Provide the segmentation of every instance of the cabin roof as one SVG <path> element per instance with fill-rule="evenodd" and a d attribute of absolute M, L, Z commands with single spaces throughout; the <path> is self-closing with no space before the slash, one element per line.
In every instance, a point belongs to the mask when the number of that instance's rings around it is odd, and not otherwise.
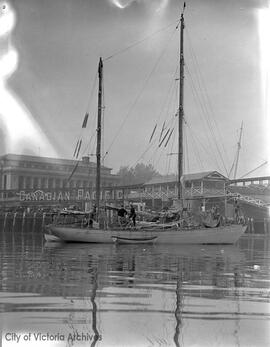
<path fill-rule="evenodd" d="M 227 180 L 227 178 L 223 175 L 216 171 L 206 171 L 208 172 L 203 172 L 188 174 L 183 175 L 184 182 L 185 181 L 189 181 L 207 179 L 218 179 Z"/>
<path fill-rule="evenodd" d="M 221 174 L 216 171 L 209 171 L 205 172 L 201 172 L 197 173 L 185 174 L 183 176 L 183 180 L 186 181 L 194 181 L 206 179 L 212 179 L 227 180 L 227 178 Z M 177 181 L 177 176 L 175 175 L 169 175 L 165 176 L 160 176 L 154 177 L 150 180 L 143 184 L 146 185 L 162 184 L 169 183 L 176 183 Z"/>

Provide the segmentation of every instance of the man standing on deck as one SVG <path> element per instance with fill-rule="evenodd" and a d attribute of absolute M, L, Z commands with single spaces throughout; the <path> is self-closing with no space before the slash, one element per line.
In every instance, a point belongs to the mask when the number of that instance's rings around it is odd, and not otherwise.
<path fill-rule="evenodd" d="M 126 218 L 127 212 L 124 207 L 124 205 L 121 205 L 121 207 L 118 211 L 118 220 L 119 224 L 121 227 L 126 225 Z"/>
<path fill-rule="evenodd" d="M 136 225 L 136 214 L 134 206 L 131 204 L 130 205 L 130 210 L 129 219 L 131 219 L 133 223 L 134 228 Z"/>

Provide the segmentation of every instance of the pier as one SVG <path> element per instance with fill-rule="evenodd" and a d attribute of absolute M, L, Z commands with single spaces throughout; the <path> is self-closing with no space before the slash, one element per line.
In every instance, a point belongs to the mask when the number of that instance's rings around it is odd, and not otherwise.
<path fill-rule="evenodd" d="M 233 216 L 234 202 L 238 201 L 242 211 L 240 214 L 245 216 L 248 221 L 250 233 L 253 229 L 252 222 L 259 222 L 264 225 L 263 229 L 269 234 L 269 220 L 270 192 L 269 185 L 270 177 L 256 177 L 247 179 L 229 180 L 216 172 L 210 172 L 210 173 L 186 175 L 184 186 L 184 196 L 186 201 L 190 208 L 194 207 L 196 209 L 202 201 L 210 208 L 212 204 L 219 204 L 221 207 L 221 212 L 229 216 Z M 5 225 L 11 218 L 15 224 L 21 219 L 23 225 L 28 218 L 38 221 L 43 218 L 41 213 L 45 213 L 44 219 L 49 218 L 45 212 L 50 212 L 55 208 L 61 208 L 75 206 L 82 210 L 88 209 L 95 202 L 96 194 L 94 187 L 64 188 L 48 188 L 10 189 L 0 190 L 0 217 Z M 101 187 L 100 195 L 103 204 L 112 204 L 116 206 L 130 202 L 142 204 L 148 209 L 153 210 L 160 210 L 165 207 L 171 207 L 177 199 L 177 182 L 176 178 L 170 177 L 170 179 L 160 177 L 151 180 L 143 184 L 130 185 L 120 186 L 122 185 L 104 186 Z M 222 201 L 226 201 L 227 206 L 221 204 Z"/>

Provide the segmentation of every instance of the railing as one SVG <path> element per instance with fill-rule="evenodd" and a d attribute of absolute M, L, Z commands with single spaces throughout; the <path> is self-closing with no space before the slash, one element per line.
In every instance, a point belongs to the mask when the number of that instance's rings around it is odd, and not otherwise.
<path fill-rule="evenodd" d="M 238 193 L 228 193 L 227 196 L 232 198 L 247 202 L 247 203 L 261 207 L 266 207 L 270 205 L 268 204 L 262 200 L 254 198 L 249 196 L 245 196 Z"/>
<path fill-rule="evenodd" d="M 9 191 L 1 192 L 0 197 L 0 202 L 3 203 L 30 203 L 56 203 L 62 201 L 69 201 L 76 202 L 90 200 L 94 200 L 95 196 L 94 191 L 88 192 L 82 189 L 74 189 L 74 194 L 66 192 L 57 191 L 48 193 L 43 193 L 40 191 L 25 193 L 26 200 L 20 198 L 24 195 L 20 196 L 17 191 Z M 134 200 L 160 199 L 166 201 L 177 198 L 177 192 L 174 188 L 169 190 L 165 189 L 153 191 L 149 191 L 144 189 L 140 189 L 133 191 L 128 191 L 128 189 L 121 191 L 116 187 L 110 191 L 103 191 L 102 198 L 108 201 Z M 247 195 L 240 194 L 237 192 L 229 192 L 226 195 L 222 189 L 205 189 L 202 191 L 196 188 L 194 189 L 184 189 L 184 195 L 185 199 L 193 199 L 217 197 L 226 197 L 233 199 L 238 199 L 247 203 L 261 207 L 270 205 L 260 199 Z"/>

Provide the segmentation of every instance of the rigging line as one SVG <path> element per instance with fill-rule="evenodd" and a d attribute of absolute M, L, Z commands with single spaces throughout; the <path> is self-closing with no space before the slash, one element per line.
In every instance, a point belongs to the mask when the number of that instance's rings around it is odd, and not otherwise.
<path fill-rule="evenodd" d="M 143 84 L 143 85 L 136 97 L 133 103 L 129 109 L 120 126 L 117 132 L 108 148 L 108 149 L 105 154 L 105 157 L 118 137 L 119 132 L 120 132 L 131 113 L 133 109 L 137 103 L 145 88 L 147 84 L 152 76 L 165 52 L 172 38 L 176 31 L 176 29 L 175 28 L 166 44 L 166 45 L 159 56 L 153 68 L 150 72 Z"/>
<path fill-rule="evenodd" d="M 103 61 L 106 61 L 111 59 L 118 55 L 119 55 L 140 44 L 154 36 L 159 33 L 168 29 L 177 23 L 180 20 L 177 20 L 167 26 L 160 29 L 154 32 L 140 40 L 136 41 L 133 43 L 122 49 L 103 59 Z"/>
<path fill-rule="evenodd" d="M 146 151 L 145 149 L 142 154 L 140 156 L 135 163 L 135 165 L 141 160 L 148 151 L 152 148 L 154 144 L 157 144 L 161 141 L 159 140 L 158 139 L 158 133 L 159 132 L 155 131 L 155 137 L 154 135 L 151 141 L 151 146 L 150 143 L 147 145 Z M 174 115 L 170 117 L 172 118 L 168 120 L 167 125 L 168 126 L 170 127 L 170 124 L 177 121 L 175 115 Z M 158 147 L 155 151 L 155 152 L 158 151 Z M 175 78 L 174 77 L 173 82 L 175 82 Z M 173 86 L 173 85 L 174 84 L 170 85 Z M 171 87 L 170 89 L 172 89 Z M 177 71 L 176 72 L 177 74 Z M 170 92 L 171 94 L 171 91 Z"/>
<path fill-rule="evenodd" d="M 153 164 L 151 165 L 155 166 L 157 165 L 156 162 L 157 164 L 160 160 L 160 156 L 161 157 L 164 151 L 164 148 L 161 148 L 157 146 L 154 150 L 154 151 L 149 160 L 148 161 L 150 164 L 151 160 Z M 159 153 L 159 157 L 158 155 Z M 157 141 L 157 138 L 156 139 Z M 158 145 L 158 142 L 157 143 Z"/>
<path fill-rule="evenodd" d="M 155 155 L 156 156 L 152 156 L 149 161 L 150 162 L 152 158 L 153 165 L 152 163 L 153 167 L 157 167 L 157 166 L 160 161 L 162 155 L 163 155 L 162 151 L 160 151 L 159 156 L 157 156 L 158 152 L 158 151 L 156 148 Z M 156 157 L 158 158 L 155 158 Z"/>
<path fill-rule="evenodd" d="M 205 99 L 206 105 L 207 103 L 209 108 L 211 115 L 212 113 L 212 120 L 218 133 L 220 138 L 222 139 L 222 135 L 219 128 L 216 120 L 214 114 L 214 112 L 211 101 L 209 97 L 209 93 L 208 93 L 204 79 L 199 66 L 198 60 L 192 45 L 192 41 L 189 34 L 189 30 L 187 28 L 187 33 L 189 46 L 190 50 L 191 56 L 193 59 L 195 70 L 197 70 L 198 78 L 198 83 L 199 87 L 202 86 L 201 90 L 202 89 L 204 89 L 204 93 L 202 95 Z M 228 162 L 228 155 L 225 147 L 223 141 L 221 141 L 221 144 L 222 148 Z"/>
<path fill-rule="evenodd" d="M 164 156 L 164 152 L 165 153 L 167 152 L 166 147 L 161 147 L 163 148 L 158 147 L 156 150 L 156 154 L 157 154 L 159 149 L 160 153 L 158 157 L 155 162 L 155 166 L 157 166 L 158 165 L 160 161 L 162 156 Z M 175 117 L 171 119 L 175 122 L 175 120 L 176 122 Z M 166 135 L 165 135 L 162 141 L 168 136 Z M 167 132 L 171 129 L 169 128 Z M 154 159 L 154 155 L 152 158 Z M 170 126 L 171 128 L 171 125 Z M 174 126 L 175 128 L 175 125 Z"/>
<path fill-rule="evenodd" d="M 201 106 L 201 101 L 199 97 L 198 98 L 198 93 L 194 85 L 194 82 L 192 77 L 190 73 L 189 72 L 188 67 L 186 70 L 190 77 L 191 84 L 190 85 L 193 96 L 196 103 L 198 103 L 202 110 L 203 113 L 204 111 L 202 104 Z M 210 149 L 212 146 L 212 144 L 207 131 L 206 129 L 205 133 L 204 133 L 209 144 Z M 214 150 L 212 154 L 218 167 L 219 167 L 220 170 L 220 167 L 215 153 Z M 203 120 L 201 113 L 199 111 L 199 117 Z M 204 121 L 202 124 L 205 127 Z"/>
<path fill-rule="evenodd" d="M 173 147 L 174 149 L 176 145 L 175 144 L 177 140 L 178 139 L 176 135 L 177 134 L 176 130 L 173 135 L 173 140 L 171 144 L 171 154 L 173 151 Z M 169 164 L 172 164 L 171 163 L 172 159 L 170 157 Z M 170 165 L 169 166 L 168 170 L 170 169 Z M 176 165 L 176 161 L 174 161 L 175 163 Z M 177 120 L 176 121 L 177 123 Z"/>
<path fill-rule="evenodd" d="M 189 34 L 189 30 L 187 29 L 188 42 L 190 46 L 189 45 L 191 56 L 193 59 L 195 69 L 196 68 L 198 76 L 198 85 L 203 87 L 200 89 L 204 89 L 203 97 L 208 105 L 209 109 L 212 114 L 213 118 L 212 119 L 215 126 L 218 132 L 220 137 L 221 137 L 221 133 L 215 118 L 214 116 L 214 112 L 211 101 L 209 97 L 209 94 L 207 90 L 206 85 L 204 80 L 203 75 L 200 69 L 197 57 L 196 56 L 195 50 L 194 50 L 192 45 L 192 41 Z M 226 149 L 222 141 L 221 146 L 222 144 L 223 148 L 225 155 L 227 155 Z"/>
<path fill-rule="evenodd" d="M 190 172 L 190 168 L 189 155 L 188 156 L 189 152 L 188 143 L 187 136 L 187 132 L 184 133 L 185 143 L 185 149 L 184 149 L 186 154 L 185 156 L 186 160 L 185 160 L 187 164 L 186 167 L 187 165 L 187 171 L 185 172 L 189 173 Z"/>
<path fill-rule="evenodd" d="M 191 140 L 194 141 L 194 148 L 195 146 L 197 150 L 196 155 L 197 157 L 197 153 L 199 154 L 199 152 L 196 143 L 195 139 L 196 139 L 200 146 L 205 152 L 206 153 L 212 158 L 212 156 L 208 151 L 204 145 L 199 139 L 193 131 L 188 122 L 186 122 L 187 127 L 191 135 Z M 205 167 L 204 166 L 201 160 L 200 156 L 198 155 L 197 159 L 199 158 L 198 162 L 200 163 L 201 167 Z M 219 167 L 218 163 L 217 164 Z"/>
<path fill-rule="evenodd" d="M 236 160 L 236 156 L 235 155 L 234 160 L 232 164 L 231 169 L 230 169 L 228 178 L 230 178 L 232 173 L 232 171 L 235 165 Z"/>
<path fill-rule="evenodd" d="M 76 159 L 76 163 L 72 171 L 67 179 L 67 182 L 69 182 L 75 173 L 79 165 L 80 161 L 80 159 Z"/>
<path fill-rule="evenodd" d="M 252 170 L 240 177 L 240 179 L 245 177 L 257 170 L 267 164 L 268 164 L 268 161 L 263 162 L 261 165 L 260 165 L 254 169 Z"/>
<path fill-rule="evenodd" d="M 193 134 L 192 131 L 190 131 L 191 137 L 190 135 L 191 141 L 191 143 L 193 148 L 193 152 L 202 171 L 204 170 L 204 166 L 200 156 L 199 153 L 199 151 Z M 189 130 L 192 130 L 190 128 L 189 126 Z"/>
<path fill-rule="evenodd" d="M 229 179 L 235 166 L 237 157 L 237 153 L 235 153 L 233 161 L 231 168 L 229 172 L 229 175 L 228 177 Z"/>
<path fill-rule="evenodd" d="M 171 89 L 169 97 L 167 102 L 166 109 L 164 107 L 164 113 L 168 118 L 168 115 L 173 114 L 173 116 L 171 116 L 171 120 L 167 120 L 167 118 L 165 118 L 164 123 L 164 127 L 162 127 L 162 130 L 159 137 L 159 141 L 160 141 L 164 132 L 168 127 L 169 122 L 174 118 L 177 113 L 177 112 L 174 111 L 174 113 L 172 112 L 172 108 L 174 110 L 178 108 L 176 107 L 175 106 L 175 96 L 177 93 L 177 88 L 175 84 L 173 89 Z M 174 84 L 175 83 L 175 78 L 174 80 Z M 166 124 L 167 121 L 167 126 Z"/>
<path fill-rule="evenodd" d="M 89 99 L 87 105 L 87 110 L 89 110 L 92 98 L 93 98 L 94 91 L 96 90 L 96 87 L 98 75 L 98 71 L 96 71 L 94 80 L 91 91 Z"/>
<path fill-rule="evenodd" d="M 89 156 L 96 154 L 92 154 L 95 152 L 96 142 L 96 129 L 95 131 L 91 136 L 86 147 L 85 148 L 82 154 L 83 156 L 86 152 Z M 92 145 L 92 141 L 94 138 L 95 140 Z"/>
<path fill-rule="evenodd" d="M 155 140 L 149 144 L 146 149 L 137 160 L 134 165 L 135 165 L 142 159 L 143 159 L 144 156 L 151 148 L 152 147 L 154 146 L 155 142 L 157 142 L 157 139 L 153 139 Z"/>
<path fill-rule="evenodd" d="M 200 100 L 198 92 L 195 86 L 195 84 L 192 77 L 191 73 L 190 73 L 188 68 L 186 65 L 186 70 L 189 75 L 191 83 L 192 84 L 190 84 L 193 95 L 196 102 L 200 105 L 203 114 L 204 113 L 205 115 L 205 110 L 203 106 L 202 101 Z M 210 148 L 211 146 L 211 142 L 208 134 L 206 130 L 205 133 L 207 139 L 209 143 Z M 220 170 L 220 167 L 218 161 L 214 152 L 213 151 L 213 155 L 215 159 L 216 163 Z M 200 118 L 203 120 L 202 115 L 199 113 Z M 225 170 L 226 172 L 226 167 Z M 204 123 L 203 124 L 204 126 Z M 215 142 L 214 143 L 215 145 Z"/>
<path fill-rule="evenodd" d="M 168 90 L 168 92 L 165 99 L 164 104 L 160 111 L 159 115 L 156 121 L 156 122 L 160 122 L 159 121 L 163 112 L 166 114 L 169 111 L 165 112 L 166 108 L 168 109 L 169 105 L 171 104 L 171 100 L 173 97 L 173 91 L 175 88 L 176 77 L 178 73 L 179 66 L 178 65 L 175 72 L 174 72 L 172 80 Z"/>
<path fill-rule="evenodd" d="M 91 143 L 93 139 L 94 137 L 95 139 L 96 133 L 96 126 L 97 125 L 93 126 L 94 130 L 88 141 L 88 143 L 84 151 L 83 152 L 84 155 L 89 148 L 89 152 L 90 151 Z M 94 118 L 95 123 L 96 122 L 97 116 L 97 111 Z M 93 148 L 92 153 L 94 150 Z"/>
<path fill-rule="evenodd" d="M 90 116 L 90 106 L 93 99 L 93 95 L 95 90 L 97 80 L 98 72 L 96 72 L 95 77 L 93 82 L 92 87 L 89 98 L 87 103 L 86 110 L 86 114 L 87 112 Z M 83 133 L 83 129 L 85 129 L 81 127 L 81 129 L 78 137 L 81 138 Z"/>
<path fill-rule="evenodd" d="M 211 118 L 209 118 L 208 111 L 206 107 L 206 104 L 203 103 L 203 94 L 200 93 L 201 97 L 202 95 L 202 100 L 200 103 L 201 106 L 205 116 L 205 120 L 208 127 L 212 136 L 212 140 L 215 146 L 221 160 L 224 168 L 228 175 L 228 172 L 227 167 L 224 161 L 223 156 L 221 152 L 220 148 L 218 144 L 219 143 L 217 140 L 216 135 L 214 131 L 213 127 L 211 123 Z M 200 85 L 198 82 L 198 86 L 200 87 Z M 194 85 L 196 84 L 193 81 Z"/>
<path fill-rule="evenodd" d="M 173 75 L 173 77 L 170 85 L 168 91 L 167 95 L 165 99 L 164 105 L 160 112 L 159 116 L 157 120 L 158 121 L 160 120 L 162 113 L 167 114 L 172 112 L 168 110 L 171 106 L 173 102 L 175 95 L 174 93 L 177 92 L 178 85 L 176 85 L 179 67 L 177 63 L 177 66 Z M 166 118 L 164 122 L 166 123 Z"/>
<path fill-rule="evenodd" d="M 159 137 L 158 143 L 158 147 L 162 147 L 161 146 L 165 139 L 168 135 L 171 129 L 169 128 L 171 128 L 171 124 L 173 124 L 175 120 L 175 118 L 174 114 L 168 122 L 166 127 L 164 125 L 163 130 Z M 165 131 L 166 129 L 167 129 L 166 133 Z M 166 122 L 162 123 L 165 124 L 165 123 Z M 163 133 L 165 132 L 165 134 Z"/>
<path fill-rule="evenodd" d="M 203 112 L 205 116 L 205 119 L 207 123 L 212 136 L 212 139 L 218 153 L 224 169 L 228 176 L 228 171 L 223 158 L 222 154 L 218 145 L 218 142 L 212 126 L 209 118 L 207 109 L 204 103 L 202 102 L 204 101 L 199 99 L 199 97 L 200 93 L 198 93 L 194 82 L 193 82 L 196 92 L 198 100 L 200 100 L 200 103 Z M 188 66 L 187 65 L 186 69 L 188 72 L 192 81 L 193 81 L 193 79 L 189 70 Z M 200 88 L 200 85 L 199 86 Z"/>
<path fill-rule="evenodd" d="M 136 165 L 144 156 L 151 148 L 152 147 L 156 144 L 158 145 L 160 141 L 159 140 L 157 136 L 155 136 L 154 138 L 153 136 L 153 141 L 150 142 L 152 143 L 149 143 L 146 149 L 140 156 L 135 163 Z M 172 115 L 171 120 L 169 120 L 168 124 L 169 128 L 171 123 L 173 121 L 175 121 L 175 116 L 173 116 Z M 154 152 L 156 153 L 159 149 L 159 147 L 157 147 Z"/>
<path fill-rule="evenodd" d="M 166 114 L 170 113 L 168 111 L 168 110 L 164 112 L 164 110 L 169 108 L 169 104 L 171 104 L 171 101 L 173 93 L 172 93 L 175 82 L 175 77 L 177 74 L 177 68 L 174 74 L 172 81 L 170 85 L 169 89 L 162 107 L 156 120 L 155 127 L 150 138 L 150 142 L 149 140 L 150 143 L 155 133 L 157 134 L 157 125 L 160 119 L 163 112 Z M 165 127 L 166 119 L 163 123 L 162 129 L 160 134 L 159 139 L 161 139 L 163 131 L 165 130 Z"/>
<path fill-rule="evenodd" d="M 166 171 L 167 175 L 169 174 L 171 163 L 172 158 L 171 158 L 169 154 L 170 153 L 172 153 L 174 145 L 175 145 L 175 140 L 177 131 L 174 131 L 172 135 L 172 138 L 171 145 L 169 153 L 168 153 L 167 151 L 167 159 L 166 163 L 167 169 Z M 177 119 L 175 119 L 175 124 L 174 124 L 172 129 L 175 129 L 177 121 Z"/>

